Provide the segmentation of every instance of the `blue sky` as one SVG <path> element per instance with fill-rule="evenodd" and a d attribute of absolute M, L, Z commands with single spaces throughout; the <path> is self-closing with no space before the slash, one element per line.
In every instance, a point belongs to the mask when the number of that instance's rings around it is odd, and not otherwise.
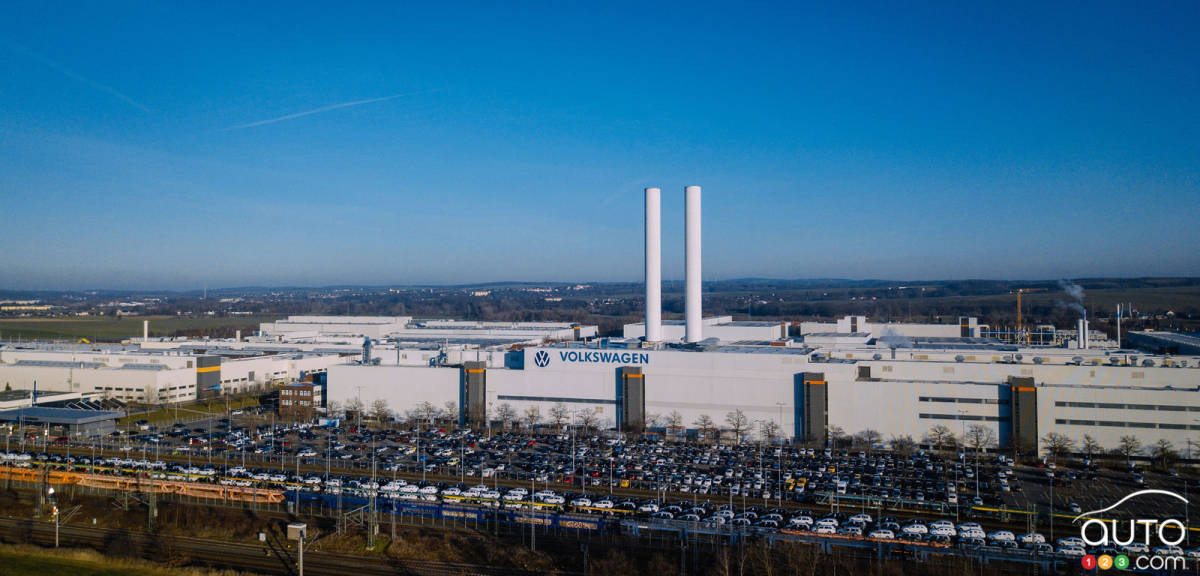
<path fill-rule="evenodd" d="M 1200 41 L 1197 3 L 866 3 L 850 7 L 821 4 L 471 3 L 8 3 L 0 14 L 0 288 L 192 288 L 200 286 L 449 283 L 504 280 L 575 281 L 641 280 L 642 187 L 663 187 L 664 277 L 682 278 L 682 186 L 704 186 L 704 278 L 1034 278 L 1200 274 Z"/>

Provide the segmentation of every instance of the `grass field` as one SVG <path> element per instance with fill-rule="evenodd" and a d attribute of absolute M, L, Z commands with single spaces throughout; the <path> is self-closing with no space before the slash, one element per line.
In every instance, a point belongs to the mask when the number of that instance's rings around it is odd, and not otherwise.
<path fill-rule="evenodd" d="M 242 330 L 243 334 L 248 335 L 258 328 L 261 323 L 277 320 L 276 316 L 203 317 L 144 316 L 123 318 L 109 317 L 34 318 L 0 319 L 0 339 L 9 340 L 20 339 L 78 340 L 82 337 L 94 342 L 111 342 L 142 336 L 143 320 L 150 320 L 150 333 L 151 337 L 172 336 L 232 336 L 235 330 Z"/>
<path fill-rule="evenodd" d="M 146 562 L 108 558 L 90 550 L 74 550 L 70 549 L 54 550 L 43 549 L 29 546 L 0 546 L 0 574 L 7 576 L 38 576 L 67 574 L 73 576 L 214 576 L 220 574 L 234 574 L 230 572 L 216 572 L 190 568 L 172 568 L 159 566 Z"/>
<path fill-rule="evenodd" d="M 189 419 L 211 415 L 224 416 L 227 409 L 240 409 L 259 405 L 257 398 L 253 397 L 231 399 L 227 405 L 224 401 L 216 401 L 176 407 L 158 408 L 146 411 L 130 411 L 128 416 L 118 420 L 118 426 L 128 426 L 139 420 L 146 420 L 148 424 L 157 425 L 166 422 L 173 422 L 177 419 Z"/>

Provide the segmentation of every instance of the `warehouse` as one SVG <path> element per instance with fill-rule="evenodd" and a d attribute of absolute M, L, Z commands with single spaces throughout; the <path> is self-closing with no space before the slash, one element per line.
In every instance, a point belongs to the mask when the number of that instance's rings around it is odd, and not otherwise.
<path fill-rule="evenodd" d="M 0 422 L 14 425 L 19 429 L 41 429 L 49 438 L 81 436 L 85 437 L 106 435 L 116 430 L 116 420 L 123 416 L 123 412 L 42 407 L 38 406 L 0 412 Z"/>

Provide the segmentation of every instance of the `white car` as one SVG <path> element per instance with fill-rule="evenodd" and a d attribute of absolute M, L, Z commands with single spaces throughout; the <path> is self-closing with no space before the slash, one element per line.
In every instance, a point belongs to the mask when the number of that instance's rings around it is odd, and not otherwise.
<path fill-rule="evenodd" d="M 577 507 L 592 507 L 592 502 L 590 499 L 581 497 L 575 499 L 570 502 L 571 505 Z"/>
<path fill-rule="evenodd" d="M 957 534 L 956 530 L 952 527 L 944 526 L 937 526 L 933 527 L 929 530 L 929 534 L 933 536 L 940 536 L 955 537 Z"/>
<path fill-rule="evenodd" d="M 1008 531 L 996 531 L 987 535 L 987 539 L 993 541 L 1016 541 L 1016 536 L 1012 532 Z"/>
<path fill-rule="evenodd" d="M 1086 544 L 1081 537 L 1064 537 L 1056 540 L 1056 545 L 1061 548 L 1066 547 L 1085 548 Z"/>
<path fill-rule="evenodd" d="M 1030 532 L 1032 533 L 1021 534 L 1018 539 L 1021 543 L 1026 545 L 1046 542 L 1045 536 L 1039 533 Z"/>
<path fill-rule="evenodd" d="M 868 535 L 869 538 L 891 540 L 895 538 L 895 535 L 893 531 L 884 529 L 878 529 L 870 532 Z"/>
<path fill-rule="evenodd" d="M 1070 546 L 1072 547 L 1062 547 L 1058 548 L 1056 552 L 1061 555 L 1075 557 L 1082 557 L 1086 555 L 1086 552 L 1084 548 Z"/>
<path fill-rule="evenodd" d="M 659 508 L 658 504 L 652 503 L 646 503 L 639 506 L 638 511 L 641 513 L 652 514 L 658 512 Z"/>
<path fill-rule="evenodd" d="M 1134 542 L 1133 543 L 1127 544 L 1120 547 L 1121 551 L 1126 554 L 1149 554 L 1150 550 L 1148 544 Z"/>
<path fill-rule="evenodd" d="M 1153 548 L 1152 553 L 1157 556 L 1184 556 L 1184 551 L 1181 547 L 1173 545 L 1166 545 Z"/>
<path fill-rule="evenodd" d="M 901 531 L 905 534 L 909 534 L 922 535 L 928 534 L 929 530 L 924 524 L 914 523 L 902 527 Z"/>
<path fill-rule="evenodd" d="M 872 516 L 864 513 L 860 513 L 850 517 L 848 521 L 851 522 L 855 522 L 863 524 L 868 524 L 872 523 Z"/>
<path fill-rule="evenodd" d="M 818 525 L 812 530 L 816 534 L 827 535 L 831 535 L 836 534 L 837 530 L 834 526 L 826 525 Z"/>

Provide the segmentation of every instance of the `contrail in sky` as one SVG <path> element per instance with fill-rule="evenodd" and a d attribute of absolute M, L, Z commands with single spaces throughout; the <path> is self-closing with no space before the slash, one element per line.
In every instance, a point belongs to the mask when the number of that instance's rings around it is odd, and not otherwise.
<path fill-rule="evenodd" d="M 7 44 L 10 49 L 24 54 L 48 67 L 53 69 L 67 77 L 99 91 L 104 92 L 124 102 L 145 112 L 151 112 L 148 107 L 111 87 L 92 80 L 76 73 L 59 63 L 28 48 L 12 44 Z"/>
<path fill-rule="evenodd" d="M 280 122 L 339 109 L 353 107 L 368 104 L 387 101 L 407 96 L 418 94 L 430 91 L 423 91 L 421 92 L 401 93 L 382 97 L 360 100 L 345 102 L 287 115 L 275 118 L 269 119 L 228 127 L 220 131 L 230 131 L 251 128 Z"/>

